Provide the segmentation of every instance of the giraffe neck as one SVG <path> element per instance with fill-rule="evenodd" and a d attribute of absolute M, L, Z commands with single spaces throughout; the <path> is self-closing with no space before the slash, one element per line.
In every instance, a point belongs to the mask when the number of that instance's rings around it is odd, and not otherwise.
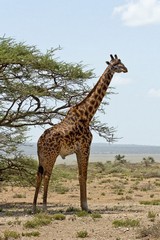
<path fill-rule="evenodd" d="M 109 65 L 99 79 L 97 83 L 87 96 L 84 98 L 85 99 L 75 106 L 71 108 L 71 112 L 69 111 L 71 114 L 72 115 L 77 115 L 79 119 L 84 119 L 89 123 L 93 117 L 97 110 L 102 100 L 105 95 L 111 81 L 114 73 L 110 68 Z"/>

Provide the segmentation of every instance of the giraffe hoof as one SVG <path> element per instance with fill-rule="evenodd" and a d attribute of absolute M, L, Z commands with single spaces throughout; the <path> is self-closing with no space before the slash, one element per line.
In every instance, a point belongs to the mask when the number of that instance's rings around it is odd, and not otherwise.
<path fill-rule="evenodd" d="M 86 211 L 90 214 L 93 212 L 91 211 L 93 210 L 89 209 Z"/>
<path fill-rule="evenodd" d="M 47 206 L 45 204 L 43 207 L 43 212 L 46 213 L 47 211 Z"/>
<path fill-rule="evenodd" d="M 36 206 L 33 206 L 32 210 L 32 214 L 36 214 L 37 210 Z"/>
<path fill-rule="evenodd" d="M 82 211 L 84 211 L 88 213 L 91 213 L 92 212 L 90 208 L 89 210 L 87 206 L 87 209 L 86 207 L 82 207 Z"/>

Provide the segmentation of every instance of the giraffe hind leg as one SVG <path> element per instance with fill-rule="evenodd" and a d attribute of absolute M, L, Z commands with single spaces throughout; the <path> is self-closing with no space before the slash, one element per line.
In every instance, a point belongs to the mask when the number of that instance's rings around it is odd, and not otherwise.
<path fill-rule="evenodd" d="M 42 166 L 39 166 L 38 169 L 37 174 L 36 187 L 34 196 L 33 205 L 33 213 L 37 212 L 36 211 L 36 207 L 38 195 L 42 180 L 42 177 L 44 170 Z"/>
<path fill-rule="evenodd" d="M 45 174 L 44 179 L 44 187 L 43 202 L 43 211 L 47 211 L 47 201 L 48 189 L 50 177 L 50 174 Z"/>
<path fill-rule="evenodd" d="M 51 160 L 52 164 L 48 167 L 50 168 L 46 168 L 43 174 L 44 187 L 43 192 L 44 190 L 43 197 L 43 211 L 46 211 L 47 209 L 47 203 L 48 189 L 49 185 L 50 177 L 52 173 L 52 170 L 54 166 L 56 159 L 57 155 L 56 157 L 52 158 L 52 162 Z"/>

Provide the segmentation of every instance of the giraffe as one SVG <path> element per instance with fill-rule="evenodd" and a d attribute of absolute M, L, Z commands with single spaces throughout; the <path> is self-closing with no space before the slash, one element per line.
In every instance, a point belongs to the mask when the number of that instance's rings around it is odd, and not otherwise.
<path fill-rule="evenodd" d="M 63 159 L 68 155 L 75 153 L 77 158 L 79 178 L 80 192 L 80 202 L 82 210 L 89 211 L 87 201 L 87 188 L 86 184 L 87 178 L 87 170 L 90 151 L 90 147 L 92 139 L 92 135 L 90 131 L 89 126 L 91 120 L 98 108 L 102 100 L 105 95 L 114 73 L 119 73 L 124 72 L 125 74 L 128 70 L 117 56 L 110 55 L 111 57 L 110 62 L 106 62 L 108 66 L 103 73 L 96 84 L 86 97 L 79 103 L 71 107 L 65 117 L 61 122 L 46 130 L 44 132 L 40 137 L 37 144 L 38 153 L 39 165 L 37 173 L 37 179 L 36 186 L 33 203 L 33 212 L 37 211 L 36 210 L 36 205 L 39 191 L 41 183 L 43 178 L 44 183 L 43 204 L 43 210 L 46 211 L 47 207 L 47 199 L 48 187 L 50 178 L 56 159 L 60 155 Z"/>

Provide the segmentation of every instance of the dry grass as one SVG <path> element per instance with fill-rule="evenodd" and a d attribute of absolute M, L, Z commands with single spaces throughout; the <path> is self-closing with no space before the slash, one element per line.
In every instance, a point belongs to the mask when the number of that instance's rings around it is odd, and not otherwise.
<path fill-rule="evenodd" d="M 92 212 L 91 214 L 81 211 L 79 205 L 79 187 L 77 175 L 77 166 L 73 166 L 57 165 L 53 172 L 53 176 L 50 184 L 48 196 L 48 214 L 41 213 L 42 207 L 42 191 L 40 192 L 38 200 L 38 208 L 39 214 L 33 216 L 31 211 L 34 192 L 34 188 L 30 187 L 15 187 L 5 185 L 1 186 L 1 190 L 0 223 L 0 240 L 9 239 L 9 234 L 14 240 L 14 234 L 25 240 L 35 238 L 39 240 L 45 239 L 49 240 L 58 239 L 68 239 L 72 240 L 77 239 L 79 233 L 79 238 L 85 238 L 99 240 L 103 240 L 108 239 L 112 240 L 119 239 L 130 239 L 135 240 L 139 237 L 142 240 L 148 237 L 152 239 L 160 236 L 160 226 L 158 213 L 160 201 L 159 196 L 160 179 L 158 173 L 160 170 L 160 164 L 156 163 L 150 165 L 146 167 L 143 163 L 136 164 L 124 163 L 115 163 L 103 163 L 89 164 L 88 177 L 88 202 Z"/>

